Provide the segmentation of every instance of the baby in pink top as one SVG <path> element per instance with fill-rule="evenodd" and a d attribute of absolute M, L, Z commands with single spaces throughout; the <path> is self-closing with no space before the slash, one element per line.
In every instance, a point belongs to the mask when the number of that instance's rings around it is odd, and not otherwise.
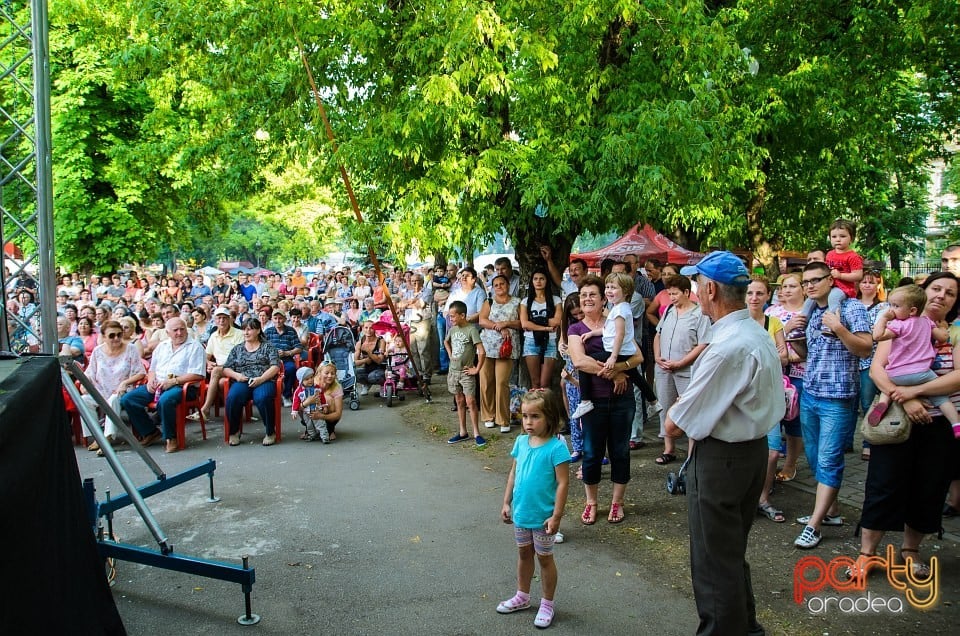
<path fill-rule="evenodd" d="M 926 302 L 926 292 L 917 285 L 908 285 L 894 290 L 887 299 L 891 308 L 880 314 L 874 328 L 873 335 L 875 341 L 892 340 L 886 371 L 891 381 L 898 386 L 913 386 L 926 383 L 938 377 L 930 368 L 936 354 L 934 340 L 940 345 L 948 340 L 948 332 L 922 313 Z M 957 410 L 947 396 L 933 396 L 926 398 L 941 410 L 953 425 L 954 434 L 960 438 L 960 418 Z M 889 395 L 881 394 L 876 405 L 868 413 L 868 423 L 875 426 L 880 422 L 889 405 Z"/>

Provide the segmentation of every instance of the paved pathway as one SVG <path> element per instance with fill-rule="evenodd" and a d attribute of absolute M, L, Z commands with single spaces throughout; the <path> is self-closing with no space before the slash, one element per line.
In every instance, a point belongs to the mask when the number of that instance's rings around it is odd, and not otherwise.
<path fill-rule="evenodd" d="M 496 602 L 514 593 L 516 553 L 510 528 L 498 521 L 505 475 L 484 468 L 484 454 L 467 447 L 453 448 L 400 422 L 404 407 L 389 409 L 366 397 L 361 411 L 347 414 L 338 441 L 328 446 L 300 442 L 292 428 L 281 444 L 264 449 L 257 434 L 236 449 L 223 446 L 220 421 L 211 424 L 207 442 L 191 429 L 188 450 L 172 455 L 150 449 L 170 475 L 212 457 L 217 460 L 216 485 L 220 503 L 208 504 L 205 478 L 147 500 L 177 552 L 228 561 L 249 553 L 258 576 L 253 595 L 254 611 L 264 619 L 257 628 L 242 628 L 234 622 L 244 606 L 239 586 L 121 562 L 114 595 L 130 634 L 242 633 L 246 630 L 280 634 L 533 634 L 533 610 L 503 617 L 495 613 Z M 554 634 L 582 634 L 598 630 L 611 634 L 635 634 L 654 629 L 660 634 L 690 634 L 696 630 L 696 611 L 688 590 L 677 590 L 643 576 L 609 544 L 598 542 L 596 528 L 581 527 L 572 508 L 564 522 L 567 542 L 557 547 L 560 580 Z M 104 460 L 81 449 L 77 451 L 82 477 L 94 477 L 101 499 L 107 486 L 120 491 Z M 121 540 L 154 547 L 138 516 L 128 509 L 118 516 L 116 528 Z M 124 452 L 121 457 L 138 484 L 152 478 L 134 453 Z"/>

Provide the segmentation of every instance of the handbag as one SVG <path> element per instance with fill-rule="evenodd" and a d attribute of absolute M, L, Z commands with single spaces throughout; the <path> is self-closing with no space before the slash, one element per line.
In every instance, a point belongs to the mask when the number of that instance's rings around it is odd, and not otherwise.
<path fill-rule="evenodd" d="M 891 402 L 883 416 L 876 426 L 872 425 L 868 422 L 867 415 L 863 417 L 861 424 L 862 437 L 872 445 L 882 445 L 903 443 L 909 438 L 912 428 L 912 422 L 907 416 L 901 404 L 895 402 Z M 869 414 L 878 401 L 879 397 L 873 401 L 867 412 Z"/>
<path fill-rule="evenodd" d="M 791 421 L 799 418 L 799 405 L 798 392 L 788 376 L 783 375 L 783 381 L 786 407 L 783 421 Z"/>
<path fill-rule="evenodd" d="M 502 343 L 499 349 L 498 358 L 501 359 L 507 359 L 511 358 L 513 350 L 512 341 L 512 336 L 508 336 L 503 338 Z"/>

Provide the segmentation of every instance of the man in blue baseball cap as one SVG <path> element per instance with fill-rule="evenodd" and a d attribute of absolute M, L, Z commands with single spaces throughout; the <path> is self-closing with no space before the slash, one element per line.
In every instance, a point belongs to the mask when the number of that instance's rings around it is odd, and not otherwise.
<path fill-rule="evenodd" d="M 688 388 L 668 412 L 664 426 L 668 435 L 678 437 L 685 432 L 692 442 L 686 473 L 692 578 L 700 622 L 697 634 L 764 634 L 757 620 L 749 566 L 744 556 L 765 474 L 767 457 L 767 433 L 783 416 L 785 408 L 780 362 L 773 340 L 749 314 L 745 304 L 746 289 L 751 279 L 745 264 L 729 251 L 712 252 L 686 271 L 698 275 L 698 296 L 703 313 L 713 321 L 710 343 L 694 363 Z"/>

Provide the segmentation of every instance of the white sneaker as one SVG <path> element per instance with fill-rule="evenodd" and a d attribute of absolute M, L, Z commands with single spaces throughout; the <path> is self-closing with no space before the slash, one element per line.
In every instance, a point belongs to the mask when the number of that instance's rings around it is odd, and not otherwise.
<path fill-rule="evenodd" d="M 821 534 L 812 527 L 810 526 L 805 526 L 803 530 L 794 543 L 795 547 L 802 549 L 811 549 L 816 547 L 821 542 Z"/>
<path fill-rule="evenodd" d="M 501 434 L 510 433 L 511 430 L 510 426 L 501 426 L 500 428 L 500 432 Z"/>
<path fill-rule="evenodd" d="M 564 536 L 561 532 L 557 532 L 555 535 L 555 542 L 556 544 L 560 544 L 564 542 Z"/>
<path fill-rule="evenodd" d="M 581 401 L 578 406 L 575 410 L 571 415 L 571 419 L 576 420 L 580 418 L 587 413 L 591 412 L 594 408 L 592 401 Z"/>
<path fill-rule="evenodd" d="M 485 428 L 486 428 L 490 429 L 495 427 L 496 426 L 495 422 L 491 421 L 485 421 L 483 424 Z"/>
<path fill-rule="evenodd" d="M 369 385 L 363 384 L 359 386 L 359 395 L 362 396 L 366 396 L 369 392 Z"/>

